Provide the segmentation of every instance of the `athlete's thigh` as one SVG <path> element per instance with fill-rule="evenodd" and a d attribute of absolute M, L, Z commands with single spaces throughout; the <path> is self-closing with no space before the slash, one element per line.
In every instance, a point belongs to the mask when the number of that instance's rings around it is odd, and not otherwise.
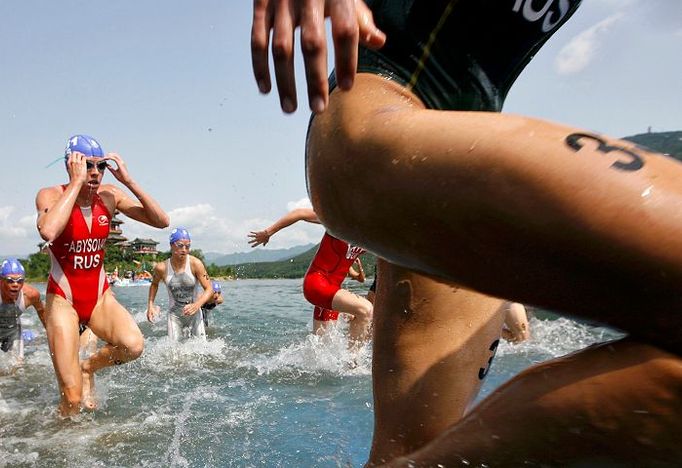
<path fill-rule="evenodd" d="M 203 317 L 201 309 L 193 315 L 192 315 L 189 322 L 189 326 L 192 336 L 197 337 L 205 337 L 206 335 Z"/>
<path fill-rule="evenodd" d="M 332 310 L 353 315 L 357 314 L 359 310 L 365 311 L 372 308 L 371 303 L 365 298 L 345 289 L 339 289 L 334 295 L 331 302 Z"/>
<path fill-rule="evenodd" d="M 450 283 L 433 279 L 381 261 L 379 265 L 379 282 L 374 311 L 373 380 L 375 399 L 375 434 L 372 457 L 375 462 L 413 450 L 437 436 L 440 432 L 460 418 L 477 393 L 487 373 L 498 344 L 503 320 L 502 301 L 467 290 Z M 401 408 L 411 408 L 407 413 Z"/>
<path fill-rule="evenodd" d="M 48 294 L 46 298 L 45 329 L 54 367 L 60 386 L 73 386 L 79 384 L 81 375 L 78 353 L 79 345 L 79 317 L 71 304 L 59 295 Z"/>
<path fill-rule="evenodd" d="M 167 331 L 169 340 L 174 341 L 179 341 L 182 336 L 182 331 L 184 327 L 182 317 L 176 315 L 168 311 L 167 324 Z"/>
<path fill-rule="evenodd" d="M 445 278 L 484 293 L 565 312 L 606 323 L 672 349 L 681 347 L 679 336 L 670 337 L 667 331 L 682 326 L 682 316 L 670 312 L 682 308 L 682 219 L 679 214 L 682 203 L 682 165 L 671 159 L 642 149 L 633 144 L 596 135 L 578 129 L 524 117 L 495 113 L 425 110 L 392 82 L 361 74 L 352 92 L 332 94 L 329 111 L 314 118 L 307 153 L 309 187 L 316 212 L 331 234 L 364 247 L 393 262 L 415 270 Z M 352 184 L 356 197 L 338 197 L 339 190 Z M 443 245 L 458 247 L 456 255 L 443 254 Z M 652 320 L 642 320 L 642 310 L 647 310 Z"/>
<path fill-rule="evenodd" d="M 91 317 L 88 323 L 88 326 L 96 336 L 110 344 L 116 346 L 129 346 L 131 342 L 135 342 L 141 337 L 141 333 L 137 324 L 131 315 L 116 299 L 111 290 L 107 290 L 98 302 L 94 309 Z"/>

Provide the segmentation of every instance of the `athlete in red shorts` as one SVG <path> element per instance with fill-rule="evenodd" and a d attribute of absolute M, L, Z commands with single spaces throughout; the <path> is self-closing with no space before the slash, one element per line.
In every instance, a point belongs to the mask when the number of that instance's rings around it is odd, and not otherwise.
<path fill-rule="evenodd" d="M 306 299 L 314 305 L 328 310 L 346 313 L 353 316 L 349 328 L 351 342 L 360 343 L 369 339 L 369 329 L 372 318 L 372 304 L 363 297 L 341 288 L 341 284 L 358 257 L 365 251 L 325 233 L 315 256 L 304 278 L 303 288 Z M 284 228 L 301 220 L 319 224 L 319 220 L 312 209 L 301 208 L 293 210 L 285 215 L 267 229 L 260 231 L 253 231 L 249 234 L 251 246 L 266 245 L 272 235 Z"/>
<path fill-rule="evenodd" d="M 51 268 L 46 297 L 45 327 L 61 394 L 59 411 L 64 416 L 78 413 L 82 403 L 86 408 L 94 409 L 94 372 L 102 368 L 130 361 L 140 356 L 143 351 L 143 336 L 131 315 L 117 301 L 109 289 L 104 270 L 104 248 L 109 231 L 111 217 L 117 210 L 129 217 L 154 227 L 162 228 L 168 226 L 169 218 L 159 205 L 132 179 L 122 158 L 116 153 L 104 154 L 96 140 L 86 135 L 76 135 L 69 139 L 66 150 L 65 159 L 69 180 L 68 184 L 42 188 L 36 198 L 38 232 L 47 243 L 51 261 Z M 79 363 L 79 325 L 85 325 L 107 344 L 87 359 Z M 134 194 L 137 200 L 132 199 L 119 188 L 110 184 L 100 184 L 107 169 Z"/>
<path fill-rule="evenodd" d="M 339 312 L 337 311 L 318 306 L 315 306 L 313 312 L 313 333 L 319 335 L 324 334 L 331 324 L 335 323 L 339 317 Z M 357 271 L 352 265 L 348 271 L 348 277 L 364 284 L 365 276 L 360 257 L 357 257 L 354 265 L 357 265 Z"/>

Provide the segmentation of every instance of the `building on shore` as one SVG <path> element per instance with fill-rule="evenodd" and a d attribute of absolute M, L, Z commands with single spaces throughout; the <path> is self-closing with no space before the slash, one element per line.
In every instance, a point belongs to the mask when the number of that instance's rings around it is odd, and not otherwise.
<path fill-rule="evenodd" d="M 107 239 L 107 244 L 114 245 L 118 245 L 127 241 L 128 240 L 123 234 L 121 226 L 124 222 L 117 217 L 120 211 L 116 211 L 116 212 L 110 221 L 110 230 L 109 235 Z"/>
<path fill-rule="evenodd" d="M 132 241 L 128 243 L 128 248 L 130 253 L 134 255 L 150 255 L 154 257 L 159 253 L 156 246 L 160 243 L 152 239 L 143 239 L 137 238 Z"/>

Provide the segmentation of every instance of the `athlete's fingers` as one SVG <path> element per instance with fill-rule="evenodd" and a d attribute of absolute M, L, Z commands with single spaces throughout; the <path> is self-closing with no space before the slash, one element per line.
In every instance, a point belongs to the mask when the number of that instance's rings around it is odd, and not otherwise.
<path fill-rule="evenodd" d="M 356 13 L 357 15 L 359 30 L 359 40 L 364 46 L 375 49 L 381 48 L 386 42 L 386 35 L 375 25 L 372 12 L 363 0 L 355 0 Z"/>
<path fill-rule="evenodd" d="M 276 79 L 280 101 L 280 105 L 283 111 L 287 113 L 291 113 L 295 111 L 297 107 L 297 102 L 295 84 L 295 78 L 293 57 L 294 37 L 294 31 L 296 24 L 295 12 L 293 6 L 293 0 L 280 0 L 277 5 L 275 11 L 274 24 L 272 42 L 272 50 Z"/>
<path fill-rule="evenodd" d="M 303 5 L 301 9 L 301 45 L 305 66 L 309 105 L 312 111 L 316 113 L 323 112 L 327 106 L 328 96 L 327 65 L 327 56 L 326 37 L 324 23 L 324 4 L 318 0 L 302 0 Z"/>
<path fill-rule="evenodd" d="M 332 38 L 334 43 L 335 57 L 335 67 L 338 86 L 342 89 L 348 90 L 352 87 L 356 71 L 357 64 L 359 29 L 354 0 L 336 0 L 331 3 L 330 8 L 329 15 L 331 19 L 332 33 Z"/>
<path fill-rule="evenodd" d="M 271 3 L 267 0 L 254 0 L 252 25 L 251 36 L 251 52 L 253 73 L 259 89 L 260 93 L 269 93 L 271 89 L 271 82 L 269 70 L 268 56 L 268 52 L 270 33 L 272 26 L 272 10 Z"/>

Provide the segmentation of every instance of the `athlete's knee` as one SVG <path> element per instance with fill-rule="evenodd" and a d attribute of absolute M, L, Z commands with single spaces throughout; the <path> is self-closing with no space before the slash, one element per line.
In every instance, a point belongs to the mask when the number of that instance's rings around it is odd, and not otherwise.
<path fill-rule="evenodd" d="M 140 332 L 134 336 L 129 337 L 121 346 L 124 350 L 126 355 L 126 360 L 128 361 L 136 359 L 142 355 L 144 350 L 144 339 Z"/>
<path fill-rule="evenodd" d="M 365 300 L 359 304 L 356 314 L 356 318 L 364 321 L 373 321 L 373 305 L 369 301 Z"/>
<path fill-rule="evenodd" d="M 142 355 L 144 351 L 144 340 L 141 335 L 134 340 L 130 342 L 127 346 L 127 352 L 128 356 L 132 359 L 136 359 Z"/>

